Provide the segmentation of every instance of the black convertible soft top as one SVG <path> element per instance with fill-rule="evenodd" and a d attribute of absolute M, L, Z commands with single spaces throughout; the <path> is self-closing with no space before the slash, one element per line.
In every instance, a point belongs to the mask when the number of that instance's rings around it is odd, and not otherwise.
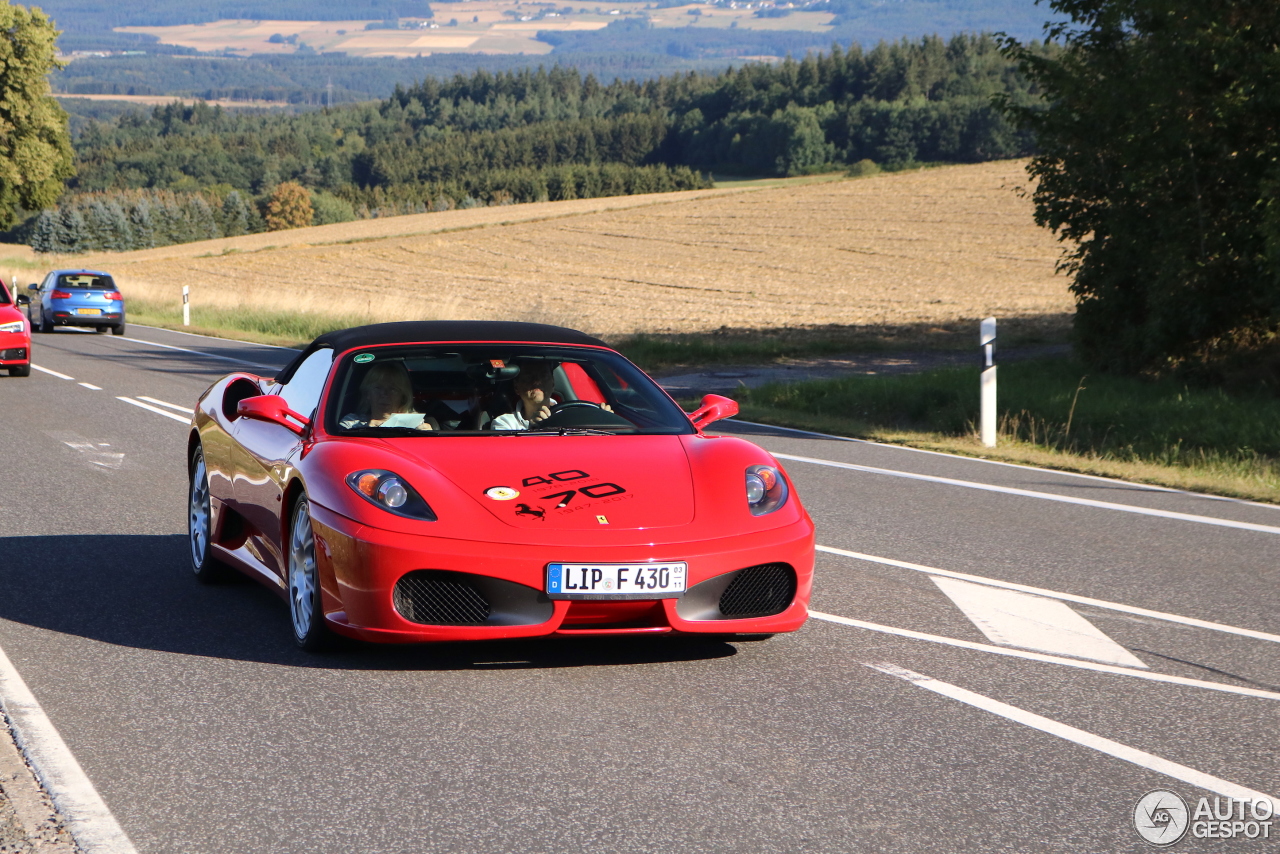
<path fill-rule="evenodd" d="M 287 383 L 299 365 L 313 352 L 328 348 L 339 352 L 358 347 L 390 344 L 486 342 L 517 342 L 583 345 L 608 347 L 603 341 L 574 330 L 546 324 L 502 321 L 403 321 L 368 325 L 332 331 L 316 338 L 274 378 L 277 382 Z"/>

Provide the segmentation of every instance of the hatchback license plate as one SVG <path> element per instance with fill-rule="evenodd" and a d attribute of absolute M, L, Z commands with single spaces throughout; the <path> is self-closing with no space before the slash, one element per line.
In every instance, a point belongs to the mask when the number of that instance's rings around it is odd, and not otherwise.
<path fill-rule="evenodd" d="M 99 315 L 102 313 L 101 309 L 91 308 L 78 308 L 75 310 L 77 315 Z"/>
<path fill-rule="evenodd" d="M 568 599 L 650 599 L 677 598 L 686 590 L 687 564 L 682 562 L 642 564 L 570 564 L 552 563 L 547 566 L 546 592 L 551 598 Z"/>

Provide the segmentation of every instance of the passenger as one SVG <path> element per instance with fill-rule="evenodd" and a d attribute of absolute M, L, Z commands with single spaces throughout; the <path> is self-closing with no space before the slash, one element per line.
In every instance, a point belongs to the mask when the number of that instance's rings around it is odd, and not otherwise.
<path fill-rule="evenodd" d="M 551 365 L 545 362 L 529 362 L 521 366 L 521 371 L 512 382 L 518 401 L 516 411 L 498 416 L 492 421 L 492 429 L 497 431 L 510 430 L 526 430 L 550 416 L 550 408 L 554 403 L 552 396 L 554 392 L 554 377 Z"/>
<path fill-rule="evenodd" d="M 412 410 L 413 395 L 411 382 L 405 367 L 400 362 L 382 362 L 371 368 L 362 381 L 359 388 L 357 411 L 346 415 L 338 422 L 345 429 L 364 427 L 407 427 L 422 430 L 438 430 L 438 422 Z"/>

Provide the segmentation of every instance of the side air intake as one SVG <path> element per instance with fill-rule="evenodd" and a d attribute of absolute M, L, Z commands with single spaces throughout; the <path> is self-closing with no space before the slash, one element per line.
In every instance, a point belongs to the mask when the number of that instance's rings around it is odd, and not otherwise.
<path fill-rule="evenodd" d="M 405 619 L 415 623 L 435 625 L 478 625 L 488 622 L 492 609 L 489 600 L 464 574 L 437 570 L 418 570 L 404 574 L 395 585 L 393 599 L 395 608 Z"/>
<path fill-rule="evenodd" d="M 767 616 L 780 613 L 788 607 L 796 593 L 796 575 L 789 565 L 780 562 L 749 567 L 739 571 L 719 598 L 719 610 L 727 618 L 740 619 Z"/>

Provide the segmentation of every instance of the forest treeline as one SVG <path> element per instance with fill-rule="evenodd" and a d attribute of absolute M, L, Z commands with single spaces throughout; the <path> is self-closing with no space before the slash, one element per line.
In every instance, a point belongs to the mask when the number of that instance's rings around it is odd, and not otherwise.
<path fill-rule="evenodd" d="M 233 191 L 262 211 L 273 189 L 286 180 L 350 206 L 355 216 L 376 216 L 413 210 L 706 187 L 705 173 L 800 175 L 869 159 L 890 169 L 923 162 L 972 162 L 1029 154 L 1032 137 L 1008 124 L 991 100 L 997 95 L 1019 104 L 1035 104 L 1036 93 L 986 35 L 883 43 L 868 52 L 855 45 L 776 64 L 752 64 L 718 73 L 691 73 L 602 84 L 594 76 L 564 67 L 494 74 L 486 71 L 399 87 L 388 100 L 297 115 L 235 114 L 201 104 L 164 106 L 87 126 L 76 141 L 76 171 L 62 208 L 75 207 L 81 194 L 96 193 L 101 205 L 113 194 L 146 189 L 212 195 L 214 208 Z"/>

